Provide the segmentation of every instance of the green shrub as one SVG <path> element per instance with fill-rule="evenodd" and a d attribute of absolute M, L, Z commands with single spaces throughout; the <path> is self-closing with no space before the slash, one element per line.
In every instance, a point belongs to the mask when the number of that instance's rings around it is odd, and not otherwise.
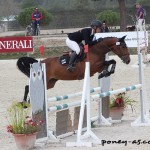
<path fill-rule="evenodd" d="M 31 16 L 34 10 L 34 7 L 29 7 L 31 8 L 26 8 L 21 12 L 17 18 L 19 24 L 24 27 L 29 24 L 30 24 L 32 20 L 31 21 Z M 41 26 L 44 26 L 49 24 L 53 17 L 52 14 L 48 13 L 45 9 L 41 8 L 39 8 L 39 10 L 42 14 L 43 18 L 41 21 Z"/>

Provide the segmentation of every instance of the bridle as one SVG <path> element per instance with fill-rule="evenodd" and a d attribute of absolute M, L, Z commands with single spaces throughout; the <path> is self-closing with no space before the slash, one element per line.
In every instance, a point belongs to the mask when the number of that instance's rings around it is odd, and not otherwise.
<path fill-rule="evenodd" d="M 116 46 L 119 46 L 121 48 L 120 46 L 124 47 L 122 48 L 127 48 L 127 46 L 125 42 L 120 42 L 118 41 L 114 44 L 116 45 L 110 46 L 110 47 L 103 43 L 103 46 L 107 48 L 109 51 L 113 51 L 113 48 L 114 50 Z M 128 54 L 123 55 L 123 53 L 121 58 L 123 61 L 123 57 L 127 55 Z M 102 40 L 101 42 L 103 42 Z"/>
<path fill-rule="evenodd" d="M 122 48 L 127 48 L 127 46 L 125 42 L 116 42 L 116 45 L 114 45 L 111 47 L 112 52 L 113 50 L 112 49 L 115 49 L 116 46 L 121 46 L 119 48 L 120 50 L 122 46 Z M 120 53 L 121 57 L 120 57 L 123 62 L 125 61 L 128 54 L 127 53 L 123 53 L 123 51 L 120 51 Z"/>

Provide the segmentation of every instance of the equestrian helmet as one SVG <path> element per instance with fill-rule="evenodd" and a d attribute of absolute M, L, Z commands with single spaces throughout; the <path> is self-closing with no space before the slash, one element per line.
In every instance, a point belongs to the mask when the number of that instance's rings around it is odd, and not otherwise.
<path fill-rule="evenodd" d="M 92 21 L 90 26 L 93 28 L 94 27 L 102 27 L 102 25 L 101 21 L 97 20 L 94 20 Z"/>

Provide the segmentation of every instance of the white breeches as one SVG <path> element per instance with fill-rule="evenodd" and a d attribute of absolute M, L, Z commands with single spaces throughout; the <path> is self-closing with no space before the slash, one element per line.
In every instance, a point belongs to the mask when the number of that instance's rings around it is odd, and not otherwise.
<path fill-rule="evenodd" d="M 80 48 L 78 44 L 74 41 L 70 40 L 67 36 L 66 43 L 66 45 L 72 50 L 76 52 L 77 56 L 80 52 Z"/>
<path fill-rule="evenodd" d="M 145 26 L 144 22 L 145 24 L 144 19 L 138 19 L 137 24 L 137 26 L 138 30 L 143 31 L 144 31 L 144 24 Z"/>

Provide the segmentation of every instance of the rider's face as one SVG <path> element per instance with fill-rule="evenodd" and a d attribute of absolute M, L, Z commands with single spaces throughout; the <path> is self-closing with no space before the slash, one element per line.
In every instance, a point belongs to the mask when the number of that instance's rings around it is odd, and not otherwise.
<path fill-rule="evenodd" d="M 93 33 L 97 33 L 101 32 L 101 28 L 99 27 L 94 27 L 93 29 Z"/>
<path fill-rule="evenodd" d="M 101 28 L 99 27 L 97 27 L 95 31 L 95 33 L 97 33 L 101 32 Z"/>

